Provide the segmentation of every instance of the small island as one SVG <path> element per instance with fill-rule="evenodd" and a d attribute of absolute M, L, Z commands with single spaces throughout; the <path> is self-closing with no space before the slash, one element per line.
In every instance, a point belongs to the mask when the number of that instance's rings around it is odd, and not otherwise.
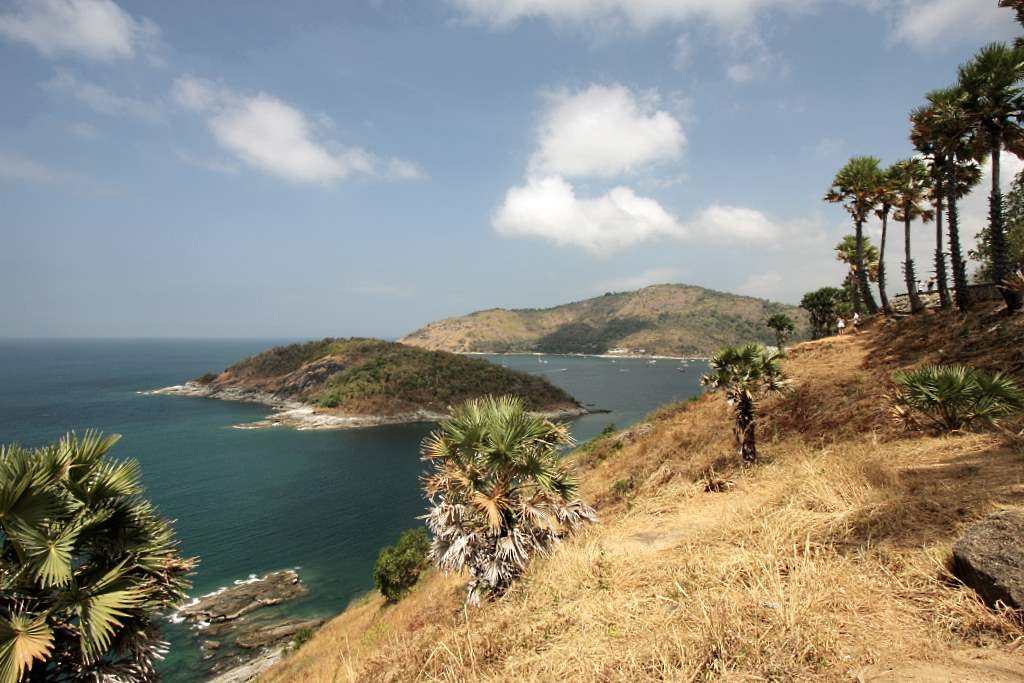
<path fill-rule="evenodd" d="M 553 418 L 572 418 L 588 412 L 575 398 L 541 377 L 505 368 L 481 359 L 374 339 L 358 338 L 326 339 L 275 347 L 241 361 L 218 373 L 210 373 L 182 384 L 155 390 L 151 394 L 200 397 L 265 404 L 276 410 L 265 420 L 236 426 L 242 428 L 288 426 L 300 429 L 332 429 L 365 427 L 389 424 L 436 421 L 447 417 L 450 406 L 487 394 L 513 394 L 521 397 L 531 411 Z"/>

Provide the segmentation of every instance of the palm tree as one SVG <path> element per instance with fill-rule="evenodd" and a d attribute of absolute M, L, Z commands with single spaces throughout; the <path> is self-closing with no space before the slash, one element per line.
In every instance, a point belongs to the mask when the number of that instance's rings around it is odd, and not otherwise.
<path fill-rule="evenodd" d="M 135 460 L 115 461 L 105 457 L 119 437 L 87 432 L 81 439 L 70 433 L 56 444 L 33 450 L 10 445 L 0 449 L 0 683 L 15 683 L 20 680 L 155 680 L 154 664 L 167 651 L 158 629 L 159 613 L 178 605 L 185 597 L 194 560 L 180 557 L 172 526 L 141 496 L 140 469 Z"/>
<path fill-rule="evenodd" d="M 836 259 L 846 264 L 850 267 L 843 286 L 849 293 L 851 302 L 856 310 L 860 308 L 859 303 L 860 295 L 858 287 L 856 259 L 856 236 L 847 234 L 835 247 Z M 869 281 L 877 283 L 880 264 L 878 251 L 870 242 L 869 237 L 864 237 L 862 243 L 862 257 Z"/>
<path fill-rule="evenodd" d="M 863 227 L 878 198 L 876 194 L 882 172 L 879 166 L 879 158 L 863 156 L 851 158 L 836 175 L 829 190 L 824 197 L 825 201 L 842 204 L 854 220 L 856 245 L 855 255 L 856 275 L 861 298 L 870 314 L 876 313 L 878 308 L 870 289 L 863 256 Z"/>
<path fill-rule="evenodd" d="M 989 238 L 991 242 L 994 280 L 1000 286 L 1008 275 L 1007 249 L 1002 210 L 1002 195 L 1000 181 L 1000 156 L 1004 148 L 1019 156 L 1024 156 L 1024 130 L 1019 122 L 1024 113 L 1024 48 L 1011 47 L 1004 43 L 992 43 L 981 50 L 971 61 L 959 68 L 960 86 L 964 93 L 964 108 L 980 139 L 986 143 L 991 165 L 992 179 L 989 206 Z M 1021 306 L 1021 297 L 1010 288 L 1001 288 L 1008 312 L 1013 312 Z"/>
<path fill-rule="evenodd" d="M 1015 17 L 1017 22 L 1024 25 L 1024 0 L 999 0 L 998 6 L 1014 9 Z M 1019 37 L 1015 39 L 1015 46 L 1018 47 L 1024 46 L 1024 38 Z"/>
<path fill-rule="evenodd" d="M 483 597 L 501 595 L 522 574 L 532 557 L 543 552 L 567 534 L 596 519 L 595 511 L 577 497 L 577 483 L 569 461 L 561 457 L 560 449 L 573 443 L 566 427 L 527 413 L 523 401 L 516 396 L 486 397 L 463 403 L 424 440 L 421 453 L 432 469 L 422 482 L 431 507 L 424 519 L 433 536 L 430 556 L 443 571 L 470 571 L 467 602 L 475 605 Z"/>
<path fill-rule="evenodd" d="M 918 218 L 925 222 L 932 220 L 934 214 L 930 208 L 924 208 L 929 194 L 930 177 L 928 168 L 921 159 L 915 158 L 897 162 L 894 166 L 894 173 L 896 200 L 896 211 L 893 218 L 904 222 L 905 252 L 904 272 L 912 314 L 924 309 L 918 292 L 915 266 L 911 254 L 911 238 L 910 227 L 913 220 Z"/>
<path fill-rule="evenodd" d="M 876 277 L 883 311 L 886 315 L 892 315 L 893 311 L 887 295 L 886 287 L 885 264 L 884 260 L 887 240 L 887 230 L 888 222 L 896 197 L 894 191 L 894 182 L 895 172 L 892 165 L 882 172 L 876 190 L 876 201 L 877 207 L 875 214 L 881 222 L 881 234 L 880 245 L 877 258 L 877 273 Z"/>
<path fill-rule="evenodd" d="M 777 350 L 769 350 L 759 344 L 752 343 L 739 347 L 725 347 L 713 355 L 709 363 L 710 372 L 701 378 L 701 384 L 713 390 L 722 390 L 734 411 L 735 417 L 734 433 L 740 456 L 745 464 L 757 462 L 756 437 L 756 402 L 767 395 L 785 392 L 789 384 L 782 372 L 780 364 L 781 352 Z"/>
<path fill-rule="evenodd" d="M 784 349 L 784 343 L 789 336 L 795 329 L 795 323 L 790 317 L 783 313 L 775 313 L 767 319 L 766 325 L 775 332 L 777 344 L 777 348 L 782 352 Z"/>
<path fill-rule="evenodd" d="M 897 388 L 891 397 L 893 417 L 910 427 L 923 422 L 942 431 L 966 429 L 978 424 L 996 426 L 1002 418 L 1014 415 L 1024 410 L 1024 393 L 1012 378 L 1001 373 L 990 374 L 969 366 L 952 365 L 948 366 L 923 366 L 894 373 L 893 380 Z"/>
<path fill-rule="evenodd" d="M 959 87 L 931 91 L 927 96 L 929 105 L 921 111 L 928 118 L 927 129 L 935 155 L 941 159 L 944 167 L 943 180 L 943 193 L 946 199 L 946 209 L 956 305 L 961 312 L 966 312 L 970 305 L 966 269 L 959 233 L 958 201 L 967 195 L 980 181 L 980 168 L 976 162 L 980 152 L 977 134 L 964 108 L 965 94 Z"/>
<path fill-rule="evenodd" d="M 931 106 L 916 108 L 911 114 L 911 141 L 919 152 L 925 156 L 928 161 L 931 191 L 929 197 L 934 207 L 936 230 L 936 248 L 934 254 L 934 265 L 941 308 L 949 308 L 951 303 L 948 288 L 945 252 L 943 248 L 943 213 L 945 198 L 945 156 L 934 142 L 935 134 L 932 125 L 935 120 Z"/>

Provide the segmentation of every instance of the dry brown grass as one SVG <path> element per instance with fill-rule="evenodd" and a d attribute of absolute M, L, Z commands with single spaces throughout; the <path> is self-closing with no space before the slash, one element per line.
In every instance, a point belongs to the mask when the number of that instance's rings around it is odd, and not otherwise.
<path fill-rule="evenodd" d="M 1024 641 L 1021 615 L 993 612 L 947 574 L 946 564 L 952 542 L 963 525 L 999 507 L 1024 505 L 1024 456 L 1019 445 L 994 434 L 909 435 L 893 428 L 881 401 L 890 367 L 913 363 L 924 355 L 895 345 L 888 329 L 807 344 L 793 350 L 787 369 L 798 382 L 798 392 L 769 406 L 762 444 L 764 463 L 745 471 L 735 467 L 727 412 L 720 398 L 708 397 L 662 411 L 631 438 L 607 439 L 580 454 L 586 496 L 599 502 L 602 523 L 534 565 L 523 582 L 501 600 L 470 611 L 462 609 L 458 577 L 431 575 L 396 607 L 384 607 L 378 598 L 365 598 L 330 623 L 307 645 L 265 676 L 268 681 L 443 680 L 852 680 L 1024 680 L 1024 654 L 1010 651 Z M 879 370 L 870 359 L 884 347 L 888 358 Z"/>

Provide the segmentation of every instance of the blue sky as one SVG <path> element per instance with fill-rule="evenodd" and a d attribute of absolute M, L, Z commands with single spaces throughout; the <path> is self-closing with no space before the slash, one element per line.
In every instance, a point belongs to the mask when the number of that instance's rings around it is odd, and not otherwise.
<path fill-rule="evenodd" d="M 820 201 L 834 171 L 852 154 L 875 154 L 890 162 L 909 155 L 906 116 L 927 90 L 951 83 L 957 66 L 985 42 L 1016 35 L 1012 14 L 989 0 L 502 0 L 287 2 L 0 0 L 0 245 L 0 336 L 397 336 L 433 319 L 493 306 L 545 306 L 654 282 L 677 281 L 796 303 L 804 291 L 842 278 L 831 248 L 848 228 L 843 212 Z M 985 219 L 981 192 L 964 206 L 969 234 Z M 917 226 L 919 259 L 927 261 L 931 229 Z M 897 238 L 890 272 L 899 274 Z"/>

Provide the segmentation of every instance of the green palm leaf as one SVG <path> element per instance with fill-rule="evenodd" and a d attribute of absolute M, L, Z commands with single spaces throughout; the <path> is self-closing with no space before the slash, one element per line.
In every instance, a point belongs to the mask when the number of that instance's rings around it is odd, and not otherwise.
<path fill-rule="evenodd" d="M 34 661 L 45 661 L 53 648 L 53 634 L 46 622 L 45 615 L 33 618 L 25 614 L 13 614 L 8 620 L 0 616 L 0 683 L 17 683 L 32 666 Z"/>
<path fill-rule="evenodd" d="M 23 525 L 16 525 L 8 532 L 11 539 L 20 549 L 34 568 L 37 580 L 43 588 L 66 585 L 72 578 L 72 555 L 75 543 L 81 530 L 81 525 L 75 521 L 63 527 L 49 530 Z"/>

